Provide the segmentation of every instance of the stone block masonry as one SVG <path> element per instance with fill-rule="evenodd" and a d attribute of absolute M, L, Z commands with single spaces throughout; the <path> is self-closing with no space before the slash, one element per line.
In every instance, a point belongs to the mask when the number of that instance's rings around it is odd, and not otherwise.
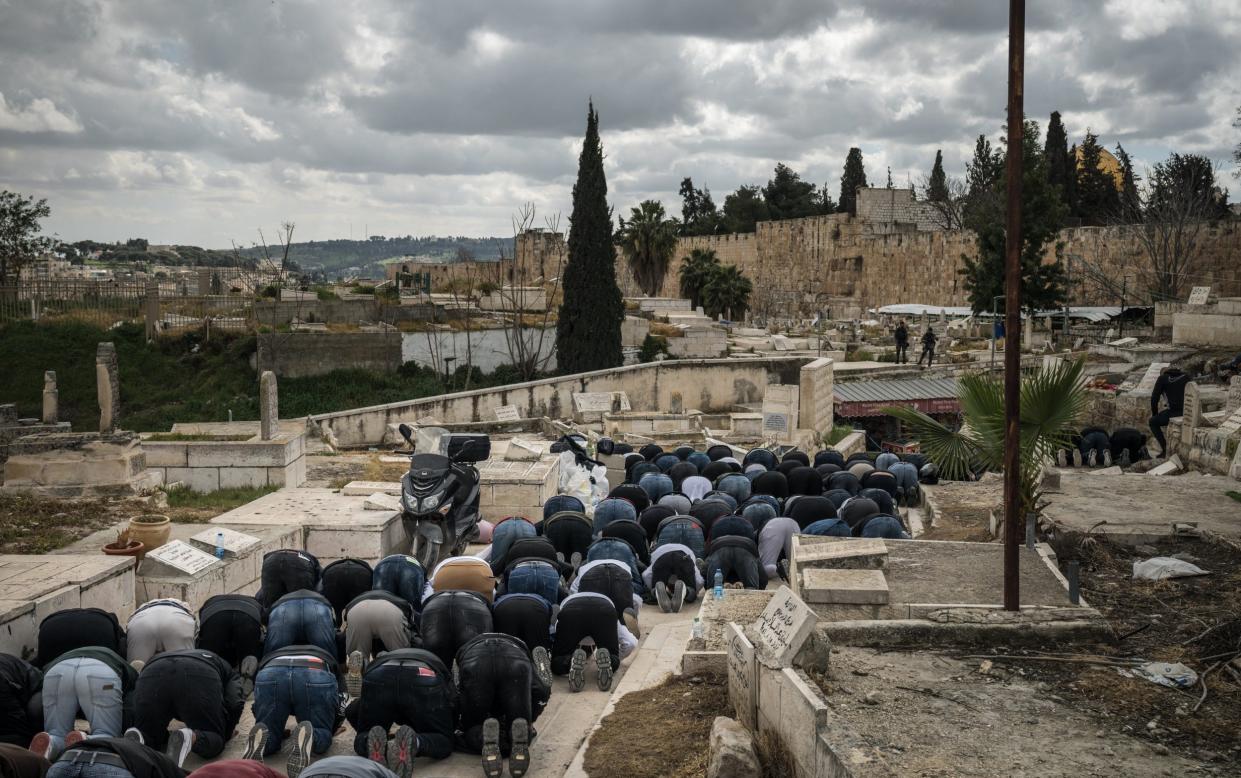
<path fill-rule="evenodd" d="M 401 333 L 395 331 L 378 333 L 270 333 L 258 335 L 257 367 L 259 371 L 270 371 L 281 377 L 299 377 L 321 375 L 337 369 L 354 368 L 386 372 L 394 372 L 402 363 L 402 340 Z"/>
<path fill-rule="evenodd" d="M 163 483 L 181 483 L 193 491 L 207 493 L 229 488 L 288 487 L 300 486 L 306 480 L 305 435 L 290 436 L 277 434 L 270 440 L 255 439 L 237 442 L 200 441 L 144 442 L 147 466 L 163 474 Z"/>

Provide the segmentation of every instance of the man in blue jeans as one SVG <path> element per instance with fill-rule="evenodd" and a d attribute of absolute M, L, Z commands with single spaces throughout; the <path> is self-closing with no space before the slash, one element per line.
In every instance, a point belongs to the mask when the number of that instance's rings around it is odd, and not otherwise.
<path fill-rule="evenodd" d="M 338 682 L 339 670 L 334 654 L 314 645 L 292 645 L 264 656 L 257 672 L 253 706 L 256 723 L 249 736 L 245 758 L 265 757 L 280 751 L 287 719 L 292 714 L 298 722 L 293 732 L 294 745 L 288 759 L 287 770 L 289 778 L 296 778 L 310 762 L 312 754 L 322 754 L 330 747 L 333 734 L 339 723 L 340 699 Z"/>
<path fill-rule="evenodd" d="M 132 716 L 131 698 L 138 674 L 120 655 L 110 649 L 89 647 L 69 651 L 51 663 L 45 671 L 42 693 L 45 731 L 36 734 L 31 743 L 30 750 L 52 761 L 63 750 L 81 742 L 85 736 L 75 729 L 76 715 L 80 709 L 90 724 L 91 737 L 119 737 Z"/>
<path fill-rule="evenodd" d="M 548 561 L 537 559 L 521 559 L 515 561 L 509 569 L 504 572 L 505 592 L 510 594 L 525 593 L 538 595 L 553 605 L 561 600 L 561 578 L 559 570 Z"/>
<path fill-rule="evenodd" d="M 426 572 L 415 557 L 398 554 L 387 556 L 374 567 L 372 578 L 372 589 L 387 591 L 408 601 L 416 610 L 420 609 L 426 578 Z"/>
<path fill-rule="evenodd" d="M 264 654 L 268 654 L 291 645 L 302 644 L 313 645 L 334 656 L 336 652 L 336 627 L 333 607 L 326 598 L 315 592 L 303 589 L 292 592 L 282 597 L 273 604 L 269 612 Z"/>

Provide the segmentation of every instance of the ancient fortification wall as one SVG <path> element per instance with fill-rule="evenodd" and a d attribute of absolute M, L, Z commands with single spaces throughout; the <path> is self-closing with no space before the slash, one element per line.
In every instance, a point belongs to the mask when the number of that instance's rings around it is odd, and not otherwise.
<path fill-rule="evenodd" d="M 841 214 L 759 223 L 755 233 L 680 238 L 659 296 L 679 297 L 678 272 L 682 257 L 699 248 L 714 249 L 723 264 L 736 265 L 754 283 L 753 310 L 760 315 L 808 315 L 829 310 L 834 317 L 850 317 L 867 308 L 899 303 L 957 306 L 968 303 L 960 271 L 964 257 L 976 254 L 973 232 L 937 229 L 938 213 L 928 204 L 914 200 L 911 189 L 859 189 L 858 217 Z M 1121 301 L 1087 280 L 1082 264 L 1088 261 L 1118 285 L 1127 280 L 1128 303 L 1146 302 L 1144 291 L 1149 285 L 1143 270 L 1150 265 L 1132 227 L 1086 227 L 1062 230 L 1059 237 L 1071 277 L 1074 303 L 1118 305 Z M 1198 237 L 1204 248 L 1201 262 L 1187 286 L 1210 285 L 1216 296 L 1241 296 L 1241 224 L 1233 220 L 1205 226 Z M 639 293 L 618 252 L 617 278 L 626 294 Z M 518 265 L 531 260 L 524 257 L 518 241 Z M 1054 245 L 1047 252 L 1049 262 L 1054 256 Z"/>

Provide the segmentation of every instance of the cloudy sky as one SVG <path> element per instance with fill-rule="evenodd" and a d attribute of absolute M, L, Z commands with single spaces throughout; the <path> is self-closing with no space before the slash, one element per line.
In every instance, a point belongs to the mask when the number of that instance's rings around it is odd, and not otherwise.
<path fill-rule="evenodd" d="M 153 243 L 248 244 L 283 220 L 296 221 L 298 239 L 407 234 L 504 235 L 522 201 L 567 216 L 588 97 L 600 110 L 611 200 L 620 210 L 654 196 L 679 215 L 678 184 L 688 174 L 720 202 L 741 183 L 764 183 L 778 160 L 836 191 L 847 148 L 861 146 L 872 183 L 918 181 L 942 147 L 950 174 L 961 172 L 978 132 L 998 135 L 1005 100 L 1006 4 L 998 0 L 332 0 L 0 0 L 0 187 L 48 197 L 54 212 L 47 226 L 65 239 L 148 237 Z M 1241 3 L 1233 0 L 1037 0 L 1028 14 L 1027 114 L 1042 121 L 1059 108 L 1075 141 L 1090 126 L 1109 148 L 1121 141 L 1143 166 L 1175 150 L 1204 153 L 1233 170 L 1229 152 L 1241 136 L 1231 125 L 1241 100 Z M 1235 201 L 1241 185 L 1226 174 Z"/>

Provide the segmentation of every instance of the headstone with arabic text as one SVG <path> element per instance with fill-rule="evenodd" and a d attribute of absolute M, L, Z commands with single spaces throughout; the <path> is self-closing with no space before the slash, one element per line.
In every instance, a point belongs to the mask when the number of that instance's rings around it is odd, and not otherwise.
<path fill-rule="evenodd" d="M 802 599 L 786 586 L 781 586 L 763 611 L 755 625 L 758 641 L 756 645 L 760 657 L 765 661 L 781 667 L 789 666 L 815 629 L 818 617 Z"/>
<path fill-rule="evenodd" d="M 235 557 L 255 547 L 261 543 L 261 539 L 255 536 L 240 532 L 224 527 L 214 527 L 203 531 L 191 537 L 189 542 L 197 548 L 209 554 L 214 554 L 216 547 L 223 548 L 226 557 Z"/>
<path fill-rule="evenodd" d="M 1188 301 L 1188 305 L 1203 305 L 1208 304 L 1211 286 L 1196 286 L 1192 288 Z"/>
<path fill-rule="evenodd" d="M 757 685 L 755 647 L 746 636 L 741 625 L 730 622 L 725 624 L 724 633 L 726 644 L 726 656 L 728 679 L 728 693 L 738 721 L 752 731 L 757 727 Z"/>
<path fill-rule="evenodd" d="M 181 540 L 174 540 L 147 553 L 139 568 L 139 575 L 149 577 L 195 575 L 220 562 L 215 557 Z"/>
<path fill-rule="evenodd" d="M 504 422 L 513 422 L 521 420 L 521 413 L 517 406 L 509 405 L 495 408 L 495 414 L 497 421 Z"/>

